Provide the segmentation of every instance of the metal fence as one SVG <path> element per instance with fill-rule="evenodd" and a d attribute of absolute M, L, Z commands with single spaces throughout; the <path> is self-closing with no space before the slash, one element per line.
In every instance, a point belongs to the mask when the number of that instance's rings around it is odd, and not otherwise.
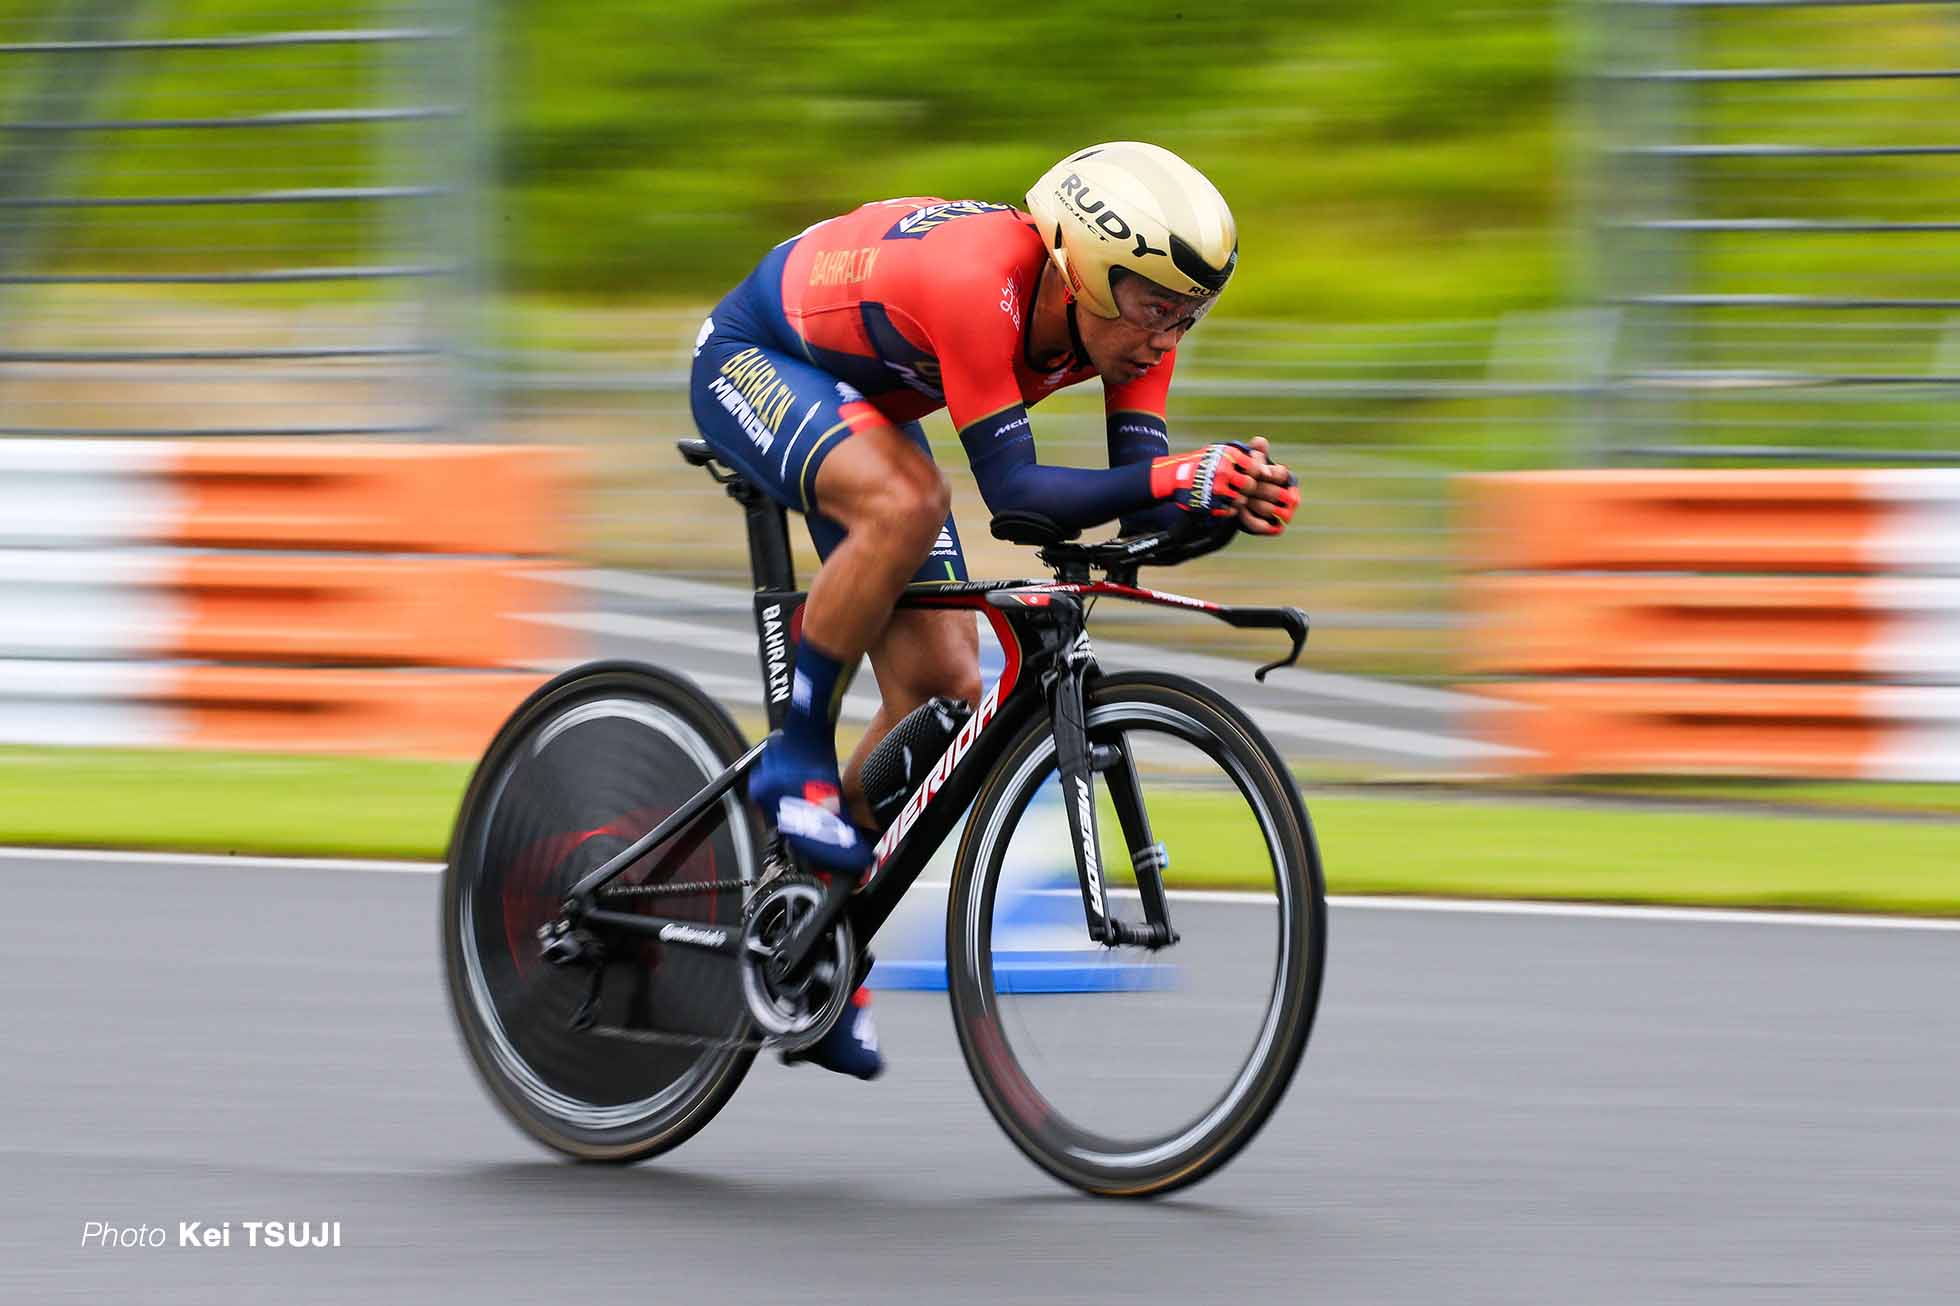
<path fill-rule="evenodd" d="M 467 4 L 436 0 L 363 14 L 313 0 L 282 5 L 280 30 L 209 28 L 211 18 L 123 0 L 77 0 L 0 17 L 0 417 L 0 436 L 299 435 L 421 436 L 459 427 L 471 412 L 458 347 L 473 337 L 478 117 L 472 112 L 478 36 Z"/>
<path fill-rule="evenodd" d="M 1595 374 L 1600 394 L 1588 417 L 1590 455 L 1602 461 L 1761 460 L 1950 463 L 1960 457 L 1952 406 L 1960 365 L 1960 5 L 1889 0 L 1591 0 L 1583 6 L 1586 164 L 1583 195 L 1592 291 L 1612 322 Z"/>

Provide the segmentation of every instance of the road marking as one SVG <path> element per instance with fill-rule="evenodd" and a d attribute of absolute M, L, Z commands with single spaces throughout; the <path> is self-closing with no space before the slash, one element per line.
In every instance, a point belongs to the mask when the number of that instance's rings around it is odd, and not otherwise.
<path fill-rule="evenodd" d="M 687 670 L 685 674 L 703 689 L 724 700 L 736 702 L 760 710 L 763 706 L 762 686 L 756 679 L 723 675 L 718 673 Z M 881 705 L 881 700 L 876 694 L 853 688 L 845 694 L 839 717 L 843 719 L 869 721 Z"/>
<path fill-rule="evenodd" d="M 1331 895 L 1329 906 L 1367 910 L 1632 920 L 1636 921 L 1904 930 L 1926 932 L 1960 932 L 1960 919 L 1761 910 L 1421 897 Z M 409 874 L 439 874 L 445 867 L 437 862 L 220 855 L 139 851 L 0 847 L 0 861 L 72 861 L 308 871 L 343 871 Z M 1222 890 L 1171 890 L 1171 900 L 1248 905 L 1274 904 L 1272 894 Z M 919 881 L 912 887 L 943 890 L 950 886 L 945 881 Z M 1135 889 L 1113 890 L 1113 896 L 1135 897 Z"/>
<path fill-rule="evenodd" d="M 1444 913 L 1566 917 L 1711 924 L 1777 925 L 1831 928 L 1853 928 L 1943 932 L 1960 931 L 1960 919 L 1785 911 L 1712 908 L 1410 897 L 1365 897 L 1329 896 L 1330 905 L 1376 910 L 1426 911 Z"/>
<path fill-rule="evenodd" d="M 619 593 L 712 610 L 749 615 L 753 607 L 752 592 L 735 587 L 646 575 L 633 572 L 605 569 L 550 569 L 528 573 L 532 578 L 602 592 Z"/>
<path fill-rule="evenodd" d="M 151 851 L 13 847 L 0 847 L 0 859 L 34 861 L 86 861 L 131 864 L 150 864 L 245 868 L 273 870 L 320 870 L 428 874 L 438 873 L 445 867 L 441 862 L 232 855 Z"/>

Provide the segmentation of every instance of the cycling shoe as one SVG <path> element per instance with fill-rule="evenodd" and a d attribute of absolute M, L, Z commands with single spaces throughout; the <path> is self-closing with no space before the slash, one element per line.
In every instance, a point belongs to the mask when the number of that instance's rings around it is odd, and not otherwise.
<path fill-rule="evenodd" d="M 869 993 L 860 987 L 836 1023 L 818 1043 L 800 1052 L 782 1054 L 783 1065 L 805 1062 L 867 1081 L 877 1078 L 885 1068 L 869 1006 Z"/>
<path fill-rule="evenodd" d="M 766 813 L 770 814 L 787 845 L 817 871 L 857 875 L 869 868 L 873 859 L 873 841 L 843 814 L 843 801 L 834 761 L 826 768 L 788 755 L 780 737 L 769 745 L 749 778 L 749 797 Z"/>

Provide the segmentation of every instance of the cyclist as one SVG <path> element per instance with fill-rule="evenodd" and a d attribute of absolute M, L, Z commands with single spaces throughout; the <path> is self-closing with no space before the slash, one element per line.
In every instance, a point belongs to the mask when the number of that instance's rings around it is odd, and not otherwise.
<path fill-rule="evenodd" d="M 1071 529 L 1120 520 L 1125 533 L 1167 524 L 1185 513 L 1232 519 L 1248 533 L 1280 534 L 1299 501 L 1286 468 L 1270 461 L 1264 438 L 1172 454 L 1164 415 L 1177 344 L 1214 304 L 1237 265 L 1237 227 L 1221 195 L 1198 171 L 1167 150 L 1140 142 L 1113 142 L 1070 154 L 1029 190 L 1027 212 L 992 202 L 916 197 L 875 202 L 815 225 L 773 249 L 702 325 L 693 355 L 692 416 L 719 459 L 804 515 L 823 563 L 808 589 L 784 725 L 751 774 L 749 793 L 801 856 L 823 872 L 859 875 L 872 863 L 871 819 L 858 782 L 862 760 L 891 727 L 934 694 L 979 702 L 978 631 L 970 613 L 893 609 L 907 582 L 961 582 L 967 576 L 947 486 L 917 419 L 946 407 L 990 511 L 1031 510 Z M 1104 384 L 1109 468 L 1067 468 L 1038 461 L 1027 409 L 1056 390 L 1099 376 Z M 809 1060 L 871 1079 L 882 1065 L 863 992 Z M 841 775 L 833 737 L 841 699 L 861 657 L 869 653 L 882 703 Z"/>

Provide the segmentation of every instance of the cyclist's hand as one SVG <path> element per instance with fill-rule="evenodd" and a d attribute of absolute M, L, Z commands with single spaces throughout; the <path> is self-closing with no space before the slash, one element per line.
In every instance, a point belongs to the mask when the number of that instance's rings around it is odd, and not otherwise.
<path fill-rule="evenodd" d="M 1216 443 L 1189 454 L 1155 458 L 1151 468 L 1151 490 L 1156 499 L 1170 501 L 1183 511 L 1215 517 L 1230 517 L 1239 513 L 1258 481 L 1264 461 L 1263 453 L 1256 454 L 1248 446 L 1234 442 Z"/>
<path fill-rule="evenodd" d="M 1245 532 L 1264 535 L 1279 535 L 1290 522 L 1299 502 L 1298 479 L 1288 468 L 1269 459 L 1267 439 L 1255 436 L 1249 449 L 1260 461 L 1258 478 L 1247 494 L 1245 502 L 1238 511 L 1238 524 Z"/>

